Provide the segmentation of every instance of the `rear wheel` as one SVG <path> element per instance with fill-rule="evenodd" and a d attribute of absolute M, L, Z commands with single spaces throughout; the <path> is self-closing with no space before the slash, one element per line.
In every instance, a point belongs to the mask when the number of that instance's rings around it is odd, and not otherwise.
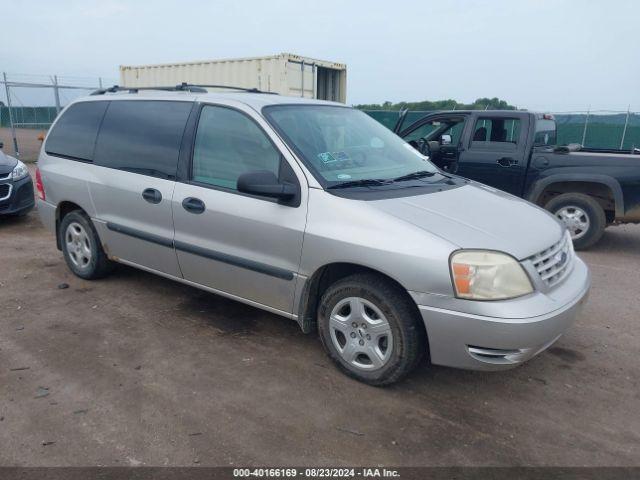
<path fill-rule="evenodd" d="M 405 292 L 388 280 L 373 274 L 356 274 L 340 280 L 328 288 L 322 297 L 318 313 L 318 323 L 319 333 L 324 347 L 329 356 L 340 369 L 348 375 L 361 381 L 373 385 L 386 385 L 396 382 L 412 370 L 419 361 L 427 348 L 425 332 L 415 306 Z"/>
<path fill-rule="evenodd" d="M 63 217 L 59 227 L 60 243 L 66 263 L 74 274 L 84 279 L 97 279 L 103 277 L 112 271 L 114 263 L 107 258 L 96 231 L 89 217 L 81 211 L 77 210 L 69 213 Z"/>
<path fill-rule="evenodd" d="M 606 215 L 601 205 L 591 197 L 578 193 L 566 193 L 558 196 L 549 201 L 545 207 L 563 222 L 567 226 L 572 238 L 574 246 L 577 250 L 586 249 L 592 246 L 602 237 L 606 224 Z"/>

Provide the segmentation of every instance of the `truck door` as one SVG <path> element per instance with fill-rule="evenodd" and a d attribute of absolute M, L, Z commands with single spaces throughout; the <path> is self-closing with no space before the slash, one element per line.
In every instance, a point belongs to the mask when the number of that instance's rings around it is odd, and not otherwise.
<path fill-rule="evenodd" d="M 491 186 L 516 195 L 521 195 L 527 167 L 526 145 L 526 136 L 529 120 L 527 116 L 511 116 L 503 114 L 497 115 L 478 116 L 465 141 L 465 146 L 459 154 L 456 174 Z"/>
<path fill-rule="evenodd" d="M 436 114 L 423 117 L 398 133 L 403 139 L 423 154 L 428 155 L 433 163 L 443 170 L 456 173 L 460 143 L 465 125 L 465 115 L 448 115 Z"/>

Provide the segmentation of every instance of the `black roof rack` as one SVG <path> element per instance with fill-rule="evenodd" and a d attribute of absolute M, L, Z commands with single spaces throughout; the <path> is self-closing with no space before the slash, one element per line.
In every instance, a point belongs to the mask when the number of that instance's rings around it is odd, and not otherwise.
<path fill-rule="evenodd" d="M 192 84 L 183 82 L 175 86 L 137 87 L 127 87 L 115 85 L 111 87 L 103 89 L 96 90 L 90 94 L 93 95 L 102 95 L 108 93 L 114 93 L 122 91 L 127 91 L 130 93 L 137 93 L 142 90 L 178 91 L 186 91 L 196 93 L 208 93 L 207 88 L 215 88 L 236 90 L 251 93 L 277 94 L 273 92 L 265 92 L 255 88 L 248 88 L 225 85 L 214 85 Z"/>
<path fill-rule="evenodd" d="M 215 88 L 236 90 L 251 93 L 270 94 L 277 95 L 277 92 L 270 92 L 262 91 L 256 88 L 251 88 L 231 86 L 227 85 L 205 84 L 193 84 L 183 83 L 177 86 L 178 89 L 180 87 L 188 89 L 193 87 L 206 89 L 207 88 Z"/>

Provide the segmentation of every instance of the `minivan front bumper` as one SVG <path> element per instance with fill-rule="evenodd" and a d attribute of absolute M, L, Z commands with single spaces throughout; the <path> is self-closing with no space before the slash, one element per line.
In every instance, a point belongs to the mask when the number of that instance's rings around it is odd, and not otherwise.
<path fill-rule="evenodd" d="M 522 298 L 505 301 L 481 302 L 453 299 L 454 303 L 464 302 L 464 311 L 442 308 L 442 300 L 438 306 L 421 304 L 431 296 L 411 292 L 418 305 L 428 335 L 431 360 L 433 364 L 473 370 L 502 370 L 521 364 L 552 345 L 571 325 L 585 302 L 590 288 L 590 276 L 587 266 L 576 256 L 573 270 L 561 285 L 549 293 L 536 293 Z M 480 314 L 471 313 L 475 308 Z"/>

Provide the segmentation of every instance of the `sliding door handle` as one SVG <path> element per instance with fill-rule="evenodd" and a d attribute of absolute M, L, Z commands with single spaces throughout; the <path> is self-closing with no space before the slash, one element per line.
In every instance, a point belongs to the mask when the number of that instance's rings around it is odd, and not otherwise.
<path fill-rule="evenodd" d="M 184 209 L 190 213 L 196 214 L 200 214 L 204 212 L 206 207 L 203 201 L 199 199 L 192 197 L 187 197 L 182 201 L 182 205 Z"/>

